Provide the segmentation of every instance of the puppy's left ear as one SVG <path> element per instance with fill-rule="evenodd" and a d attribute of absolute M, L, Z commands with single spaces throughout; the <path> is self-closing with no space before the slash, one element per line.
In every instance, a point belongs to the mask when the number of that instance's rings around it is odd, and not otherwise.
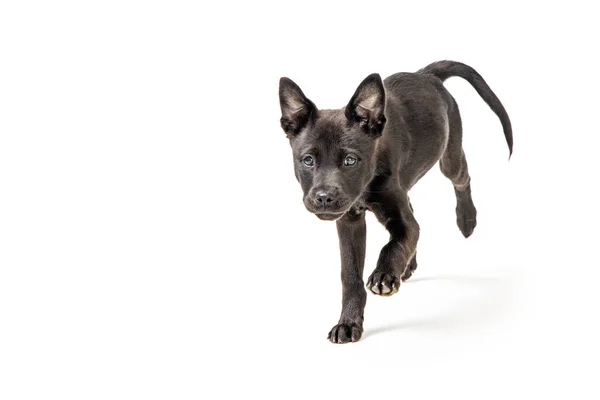
<path fill-rule="evenodd" d="M 363 129 L 369 134 L 375 136 L 381 135 L 386 121 L 384 114 L 385 104 L 385 92 L 382 80 L 379 74 L 375 73 L 366 77 L 359 86 L 346 107 L 345 114 L 348 120 L 360 124 Z"/>

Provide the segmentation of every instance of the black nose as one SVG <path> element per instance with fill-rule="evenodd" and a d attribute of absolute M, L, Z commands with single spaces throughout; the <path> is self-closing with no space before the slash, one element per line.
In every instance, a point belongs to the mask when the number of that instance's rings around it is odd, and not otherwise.
<path fill-rule="evenodd" d="M 316 203 L 319 205 L 328 205 L 334 201 L 334 197 L 332 193 L 327 191 L 321 190 L 316 192 L 315 197 Z"/>

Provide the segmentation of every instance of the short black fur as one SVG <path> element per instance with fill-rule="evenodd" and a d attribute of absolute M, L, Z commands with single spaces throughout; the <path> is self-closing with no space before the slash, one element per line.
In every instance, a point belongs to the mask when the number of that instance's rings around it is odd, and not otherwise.
<path fill-rule="evenodd" d="M 390 234 L 390 240 L 382 249 L 375 269 L 367 280 L 366 287 L 376 295 L 389 296 L 397 292 L 401 282 L 411 277 L 417 267 L 416 250 L 419 228 L 407 192 L 438 161 L 442 172 L 453 183 L 457 202 L 457 225 L 465 237 L 470 237 L 476 225 L 476 211 L 471 197 L 470 178 L 462 146 L 462 125 L 458 106 L 442 82 L 452 76 L 462 77 L 470 83 L 500 119 L 511 155 L 513 140 L 510 120 L 502 104 L 483 79 L 473 68 L 459 62 L 441 61 L 429 65 L 416 73 L 397 73 L 382 81 L 378 74 L 370 74 L 358 87 L 345 108 L 336 110 L 319 110 L 289 78 L 281 78 L 279 92 L 282 115 L 281 126 L 289 138 L 293 153 L 295 175 L 302 186 L 304 206 L 322 220 L 335 220 L 339 237 L 342 268 L 342 310 L 339 322 L 331 330 L 328 337 L 334 344 L 358 341 L 363 333 L 363 318 L 366 296 L 363 274 L 366 244 L 365 210 L 372 211 Z"/>

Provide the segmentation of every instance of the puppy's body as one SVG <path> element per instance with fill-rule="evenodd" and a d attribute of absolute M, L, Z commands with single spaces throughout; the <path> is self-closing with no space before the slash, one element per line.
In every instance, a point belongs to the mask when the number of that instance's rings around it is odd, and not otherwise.
<path fill-rule="evenodd" d="M 451 98 L 438 79 L 428 75 L 416 74 L 397 74 L 387 78 L 384 82 L 386 90 L 386 115 L 388 122 L 380 143 L 383 154 L 379 157 L 382 168 L 389 166 L 390 172 L 398 176 L 400 184 L 405 190 L 409 190 L 440 158 L 444 151 L 448 141 L 449 111 L 451 107 Z"/>
<path fill-rule="evenodd" d="M 390 233 L 390 241 L 381 251 L 376 267 L 366 285 L 374 294 L 388 296 L 397 292 L 401 281 L 408 279 L 416 268 L 416 249 L 419 231 L 407 193 L 421 177 L 439 161 L 442 172 L 453 182 L 457 199 L 457 224 L 465 237 L 470 236 L 476 224 L 476 210 L 471 199 L 470 182 L 466 160 L 462 148 L 462 132 L 460 115 L 456 102 L 443 85 L 443 80 L 451 76 L 460 76 L 470 82 L 501 120 L 509 148 L 512 153 L 512 132 L 509 118 L 501 103 L 477 72 L 464 64 L 443 60 L 430 65 L 416 73 L 397 73 L 382 81 L 378 74 L 372 74 L 363 81 L 346 107 L 339 110 L 319 110 L 290 79 L 284 78 L 280 81 L 281 123 L 291 143 L 295 160 L 295 173 L 304 191 L 304 203 L 308 210 L 325 220 L 336 220 L 342 261 L 343 300 L 340 321 L 330 332 L 329 339 L 337 344 L 355 341 L 361 337 L 366 294 L 362 277 L 366 243 L 365 210 L 371 210 Z"/>

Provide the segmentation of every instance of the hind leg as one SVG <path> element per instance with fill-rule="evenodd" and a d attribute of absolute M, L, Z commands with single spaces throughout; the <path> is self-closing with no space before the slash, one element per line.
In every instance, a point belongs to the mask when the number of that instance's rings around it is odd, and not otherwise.
<path fill-rule="evenodd" d="M 472 200 L 470 182 L 467 163 L 462 146 L 462 128 L 460 116 L 456 102 L 450 113 L 450 127 L 449 138 L 447 147 L 440 161 L 440 167 L 442 172 L 453 184 L 457 201 L 456 211 L 457 217 L 457 224 L 462 233 L 465 237 L 469 237 L 473 232 L 477 223 L 476 218 L 477 212 Z"/>

